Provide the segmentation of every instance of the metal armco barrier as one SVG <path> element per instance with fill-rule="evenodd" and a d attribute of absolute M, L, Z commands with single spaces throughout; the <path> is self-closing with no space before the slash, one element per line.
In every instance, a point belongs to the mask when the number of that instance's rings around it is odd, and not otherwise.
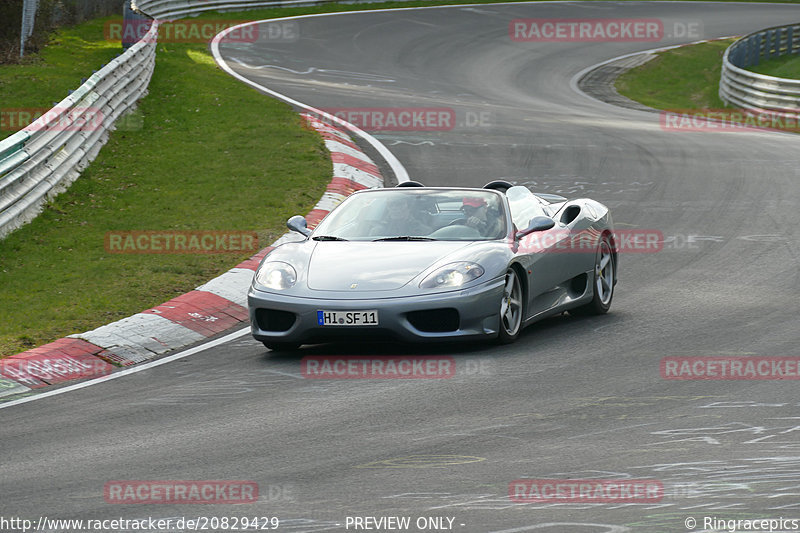
<path fill-rule="evenodd" d="M 95 74 L 84 84 L 46 114 L 23 130 L 0 142 L 0 239 L 37 216 L 45 202 L 67 188 L 96 156 L 117 119 L 132 108 L 145 93 L 154 67 L 159 20 L 171 20 L 208 11 L 243 10 L 264 7 L 305 6 L 325 4 L 333 0 L 131 0 L 131 6 L 134 11 L 156 19 L 149 32 L 139 41 Z"/>
<path fill-rule="evenodd" d="M 719 92 L 720 98 L 727 103 L 747 110 L 786 113 L 796 113 L 800 111 L 800 80 L 787 79 L 764 75 L 746 70 L 748 66 L 757 65 L 761 61 L 789 54 L 800 53 L 800 23 L 770 28 L 744 36 L 731 45 L 726 51 L 723 58 Z"/>
<path fill-rule="evenodd" d="M 0 238 L 34 218 L 47 200 L 66 189 L 79 175 L 80 171 L 95 158 L 118 118 L 131 109 L 146 91 L 154 66 L 158 22 L 154 22 L 145 37 L 91 76 L 85 83 L 49 111 L 22 130 L 0 142 Z"/>
<path fill-rule="evenodd" d="M 173 20 L 177 18 L 199 14 L 208 11 L 242 10 L 266 7 L 312 6 L 328 3 L 335 0 L 133 0 L 132 5 L 135 10 L 161 20 Z"/>

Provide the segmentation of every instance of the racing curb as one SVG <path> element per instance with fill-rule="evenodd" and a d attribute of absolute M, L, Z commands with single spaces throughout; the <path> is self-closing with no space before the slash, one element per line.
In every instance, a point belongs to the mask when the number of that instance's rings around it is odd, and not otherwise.
<path fill-rule="evenodd" d="M 0 398 L 72 380 L 95 377 L 111 373 L 115 366 L 128 366 L 152 360 L 170 351 L 185 347 L 249 321 L 246 293 L 259 263 L 267 253 L 277 246 L 293 239 L 287 232 L 272 244 L 228 271 L 191 291 L 152 308 L 84 333 L 74 334 L 41 346 L 0 360 Z M 322 136 L 333 162 L 333 176 L 323 196 L 306 217 L 309 227 L 313 227 L 347 196 L 358 190 L 383 186 L 383 178 L 376 164 L 356 145 L 345 131 L 309 114 L 301 114 L 304 120 Z"/>

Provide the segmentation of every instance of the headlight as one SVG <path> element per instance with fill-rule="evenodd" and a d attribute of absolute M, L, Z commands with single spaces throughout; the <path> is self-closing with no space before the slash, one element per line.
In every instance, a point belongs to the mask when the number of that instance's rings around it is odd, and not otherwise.
<path fill-rule="evenodd" d="M 268 288 L 278 290 L 288 289 L 294 285 L 297 279 L 297 275 L 295 269 L 287 263 L 276 261 L 271 261 L 263 264 L 256 274 L 256 281 L 261 285 Z"/>
<path fill-rule="evenodd" d="M 436 270 L 430 274 L 420 283 L 420 287 L 424 289 L 441 288 L 458 288 L 476 279 L 484 274 L 484 269 L 480 266 L 474 263 L 466 262 L 459 262 L 446 265 Z"/>

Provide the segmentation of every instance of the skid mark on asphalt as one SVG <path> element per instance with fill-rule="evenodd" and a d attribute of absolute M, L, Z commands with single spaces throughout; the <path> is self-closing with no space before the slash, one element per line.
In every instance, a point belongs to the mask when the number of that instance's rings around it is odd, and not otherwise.
<path fill-rule="evenodd" d="M 312 67 L 308 67 L 304 70 L 300 70 L 273 64 L 253 65 L 239 58 L 232 57 L 228 60 L 244 68 L 252 70 L 278 70 L 298 75 L 303 75 L 318 74 L 322 76 L 348 79 L 381 83 L 395 83 L 394 79 L 369 73 Z"/>
<path fill-rule="evenodd" d="M 411 456 L 399 457 L 358 465 L 354 468 L 442 468 L 450 466 L 484 461 L 486 458 L 472 456 L 450 455 L 413 455 Z"/>
<path fill-rule="evenodd" d="M 524 526 L 517 528 L 503 530 L 490 532 L 491 533 L 519 533 L 527 531 L 540 530 L 545 530 L 551 533 L 566 532 L 573 532 L 577 533 L 581 530 L 584 530 L 588 533 L 624 533 L 630 531 L 629 527 L 614 525 L 593 523 L 571 522 L 549 522 L 546 523 Z"/>
<path fill-rule="evenodd" d="M 204 405 L 227 399 L 231 400 L 242 396 L 251 394 L 261 389 L 290 382 L 288 378 L 260 376 L 258 380 L 248 380 L 233 378 L 219 378 L 200 380 L 172 387 L 161 394 L 138 401 L 132 401 L 131 405 L 175 404 L 182 405 Z"/>
<path fill-rule="evenodd" d="M 614 195 L 635 194 L 647 191 L 656 184 L 651 181 L 640 181 L 608 180 L 600 182 L 588 180 L 579 176 L 562 176 L 560 177 L 520 178 L 522 184 L 537 190 L 552 192 L 557 194 L 578 195 Z"/>

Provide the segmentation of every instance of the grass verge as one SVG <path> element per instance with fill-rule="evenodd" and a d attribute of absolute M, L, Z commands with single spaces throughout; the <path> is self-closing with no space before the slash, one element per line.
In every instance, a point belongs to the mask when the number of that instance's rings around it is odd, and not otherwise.
<path fill-rule="evenodd" d="M 776 131 L 800 133 L 796 118 L 775 113 L 747 111 L 726 105 L 718 96 L 723 53 L 735 39 L 727 39 L 678 48 L 659 53 L 657 58 L 639 67 L 630 70 L 617 78 L 616 87 L 620 94 L 653 108 L 673 112 L 662 117 L 668 128 L 699 131 L 735 131 L 768 129 Z M 765 62 L 750 70 L 774 76 L 800 78 L 800 57 L 784 57 Z"/>
<path fill-rule="evenodd" d="M 653 108 L 671 110 L 723 109 L 725 105 L 718 95 L 722 56 L 733 39 L 708 42 L 674 49 L 658 53 L 656 58 L 619 76 L 616 81 L 616 89 L 622 95 Z"/>

